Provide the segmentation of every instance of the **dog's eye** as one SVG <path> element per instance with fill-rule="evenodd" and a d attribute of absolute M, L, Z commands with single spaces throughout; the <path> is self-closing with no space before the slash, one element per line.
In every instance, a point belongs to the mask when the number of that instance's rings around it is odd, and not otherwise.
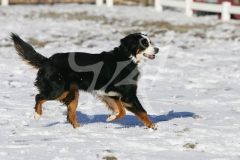
<path fill-rule="evenodd" d="M 148 47 L 150 45 L 146 42 L 144 43 L 143 44 L 144 47 Z"/>
<path fill-rule="evenodd" d="M 145 48 L 149 46 L 149 43 L 147 39 L 142 39 L 140 42 L 141 46 Z"/>
<path fill-rule="evenodd" d="M 148 41 L 144 40 L 142 43 L 142 44 L 144 47 L 148 47 L 149 43 L 148 45 Z"/>

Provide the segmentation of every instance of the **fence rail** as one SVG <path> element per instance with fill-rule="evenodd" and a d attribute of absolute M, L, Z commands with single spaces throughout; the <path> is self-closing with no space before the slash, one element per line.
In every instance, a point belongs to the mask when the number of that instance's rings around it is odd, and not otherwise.
<path fill-rule="evenodd" d="M 230 6 L 229 9 L 229 13 L 234 14 L 240 14 L 240 6 Z"/>
<path fill-rule="evenodd" d="M 222 5 L 211 4 L 203 3 L 195 2 L 197 3 L 192 3 L 191 6 L 192 9 L 197 10 L 206 11 L 213 12 L 217 12 L 221 11 L 223 7 L 222 6 Z"/>
<path fill-rule="evenodd" d="M 212 12 L 221 13 L 221 18 L 223 21 L 227 21 L 231 18 L 231 14 L 240 14 L 240 6 L 232 6 L 230 2 L 224 2 L 221 4 L 211 4 L 207 3 L 193 2 L 193 0 L 187 0 L 183 1 L 175 0 L 154 0 L 154 4 L 155 10 L 159 12 L 163 11 L 163 6 L 178 8 L 182 8 L 185 9 L 185 14 L 190 17 L 194 16 L 193 15 L 193 10 L 202 11 Z M 66 2 L 88 2 L 96 3 L 97 6 L 101 6 L 104 5 L 104 0 L 66 0 Z M 108 7 L 112 7 L 114 4 L 114 2 L 118 2 L 122 4 L 124 0 L 105 0 Z M 37 2 L 43 3 L 46 2 L 52 3 L 55 2 L 65 2 L 64 0 L 35 0 L 37 4 Z M 1 5 L 4 6 L 8 6 L 10 1 L 11 2 L 17 1 L 19 0 L 1 0 Z M 25 0 L 21 0 L 22 3 Z"/>
<path fill-rule="evenodd" d="M 193 13 L 193 10 L 204 11 L 212 12 L 221 13 L 221 19 L 224 21 L 230 20 L 231 16 L 231 14 L 240 14 L 240 6 L 232 6 L 230 2 L 224 2 L 221 4 L 211 4 L 207 3 L 193 2 L 193 0 L 178 1 L 176 0 L 155 0 L 155 9 L 160 12 L 163 10 L 163 6 L 180 8 L 184 8 L 185 10 L 185 14 L 190 17 L 192 17 Z M 174 4 L 179 4 L 177 5 Z"/>
<path fill-rule="evenodd" d="M 4 6 L 8 6 L 10 4 L 31 4 L 46 3 L 94 3 L 97 1 L 95 0 L 0 0 L 1 5 Z"/>

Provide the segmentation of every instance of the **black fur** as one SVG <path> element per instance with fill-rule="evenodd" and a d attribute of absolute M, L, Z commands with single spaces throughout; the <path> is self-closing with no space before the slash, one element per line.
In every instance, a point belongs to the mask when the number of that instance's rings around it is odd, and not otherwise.
<path fill-rule="evenodd" d="M 19 36 L 13 33 L 12 32 L 11 36 L 15 46 L 15 48 L 18 52 L 18 54 L 22 59 L 26 61 L 31 65 L 34 67 L 39 68 L 44 64 L 47 59 L 47 58 L 38 53 L 34 50 L 32 46 L 23 41 Z"/>
<path fill-rule="evenodd" d="M 141 112 L 145 112 L 136 95 L 137 93 L 137 83 L 140 73 L 137 67 L 137 64 L 131 60 L 130 56 L 135 56 L 139 50 L 144 50 L 144 47 L 138 42 L 142 37 L 140 33 L 131 34 L 120 40 L 120 46 L 115 48 L 111 51 L 98 54 L 92 54 L 80 52 L 72 53 L 59 53 L 55 54 L 49 58 L 44 57 L 35 51 L 30 45 L 25 42 L 17 35 L 12 33 L 11 37 L 14 42 L 16 50 L 21 57 L 34 67 L 39 68 L 35 84 L 39 91 L 39 93 L 36 97 L 36 101 L 37 103 L 42 100 L 55 100 L 66 91 L 70 93 L 76 89 L 86 91 L 92 93 L 96 90 L 102 90 L 107 93 L 111 92 L 115 92 L 119 94 L 111 97 L 119 100 L 120 96 L 122 101 L 132 106 L 126 108 L 134 113 L 141 111 Z M 74 99 L 74 92 L 61 101 L 67 105 Z M 94 77 L 94 73 L 96 73 L 100 71 L 95 84 L 91 87 Z M 116 74 L 117 66 L 123 70 Z M 124 83 L 120 84 L 118 83 L 124 80 Z"/>

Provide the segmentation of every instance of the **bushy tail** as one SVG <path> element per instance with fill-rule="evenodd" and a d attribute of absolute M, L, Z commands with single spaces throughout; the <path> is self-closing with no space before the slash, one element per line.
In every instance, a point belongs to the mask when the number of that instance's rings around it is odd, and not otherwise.
<path fill-rule="evenodd" d="M 35 68 L 37 68 L 37 69 L 41 67 L 47 59 L 47 58 L 38 53 L 34 50 L 32 46 L 25 42 L 17 35 L 13 33 L 12 32 L 11 37 L 14 43 L 16 51 L 18 52 L 18 54 L 22 59 Z"/>

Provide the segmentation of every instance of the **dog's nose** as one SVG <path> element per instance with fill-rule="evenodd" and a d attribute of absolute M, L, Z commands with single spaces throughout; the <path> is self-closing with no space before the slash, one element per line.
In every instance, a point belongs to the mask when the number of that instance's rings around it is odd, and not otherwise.
<path fill-rule="evenodd" d="M 157 54 L 159 50 L 158 48 L 154 48 L 155 52 L 155 54 Z"/>

